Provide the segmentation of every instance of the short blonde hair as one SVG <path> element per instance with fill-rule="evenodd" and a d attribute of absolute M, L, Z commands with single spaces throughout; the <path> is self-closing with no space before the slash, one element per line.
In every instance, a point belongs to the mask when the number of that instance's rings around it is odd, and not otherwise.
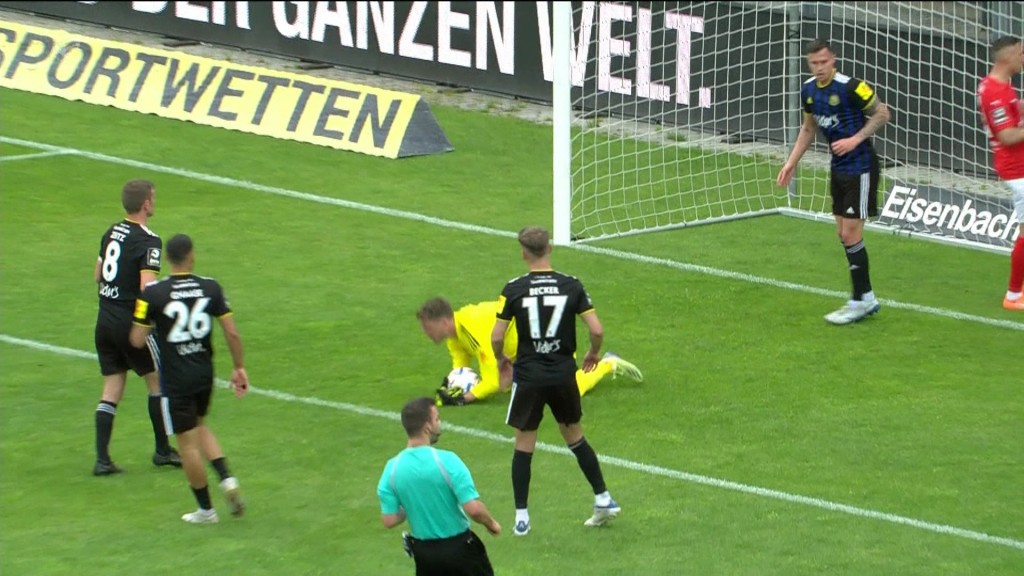
<path fill-rule="evenodd" d="M 538 258 L 546 255 L 549 246 L 550 238 L 549 232 L 545 229 L 541 227 L 525 227 L 518 233 L 518 240 L 521 246 L 531 255 Z"/>

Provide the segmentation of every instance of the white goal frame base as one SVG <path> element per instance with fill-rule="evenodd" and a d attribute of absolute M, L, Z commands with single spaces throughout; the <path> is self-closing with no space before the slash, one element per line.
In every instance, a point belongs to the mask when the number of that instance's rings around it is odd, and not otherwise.
<path fill-rule="evenodd" d="M 572 238 L 564 244 L 585 244 L 610 239 L 713 224 L 774 215 L 788 216 L 821 223 L 834 224 L 834 215 L 787 207 L 780 207 L 727 216 L 711 218 L 698 221 L 664 226 L 660 227 L 634 230 L 613 234 L 609 234 L 588 238 Z M 883 233 L 893 236 L 917 239 L 1005 255 L 1011 254 L 1011 248 L 1001 246 L 987 245 L 958 238 L 927 233 L 870 221 L 865 224 L 865 229 L 877 233 Z"/>

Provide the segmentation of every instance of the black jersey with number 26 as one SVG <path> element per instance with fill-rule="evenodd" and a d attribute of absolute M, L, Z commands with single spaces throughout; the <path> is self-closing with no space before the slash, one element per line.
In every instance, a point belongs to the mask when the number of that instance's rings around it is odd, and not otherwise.
<path fill-rule="evenodd" d="M 515 319 L 518 341 L 518 348 L 514 368 L 514 380 L 517 386 L 575 385 L 576 316 L 593 310 L 593 305 L 582 283 L 574 277 L 555 271 L 534 271 L 506 283 L 500 298 L 501 308 L 496 317 L 509 321 Z"/>
<path fill-rule="evenodd" d="M 214 375 L 212 337 L 213 320 L 232 313 L 219 282 L 213 279 L 189 274 L 171 276 L 147 285 L 136 304 L 133 322 L 154 327 L 159 350 L 161 387 L 164 395 L 171 396 L 195 393 L 213 385 Z"/>
<path fill-rule="evenodd" d="M 140 272 L 147 269 L 159 275 L 161 262 L 161 239 L 145 226 L 133 221 L 126 219 L 112 225 L 104 234 L 101 240 L 99 250 L 100 273 L 99 282 L 99 297 L 101 311 L 109 306 L 126 307 L 130 311 L 139 294 L 140 284 Z"/>

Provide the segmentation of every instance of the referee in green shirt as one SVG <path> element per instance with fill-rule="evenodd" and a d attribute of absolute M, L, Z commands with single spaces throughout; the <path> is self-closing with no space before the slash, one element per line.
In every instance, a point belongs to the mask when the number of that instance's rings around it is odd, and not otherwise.
<path fill-rule="evenodd" d="M 407 539 L 416 567 L 416 576 L 492 576 L 493 572 L 484 544 L 470 529 L 470 518 L 482 525 L 493 535 L 499 535 L 501 528 L 481 501 L 468 468 L 454 452 L 432 448 L 441 433 L 441 424 L 434 398 L 423 397 L 409 401 L 402 409 L 401 420 L 408 437 L 407 447 L 387 462 L 377 487 L 384 527 L 393 528 L 408 519 L 411 533 Z"/>

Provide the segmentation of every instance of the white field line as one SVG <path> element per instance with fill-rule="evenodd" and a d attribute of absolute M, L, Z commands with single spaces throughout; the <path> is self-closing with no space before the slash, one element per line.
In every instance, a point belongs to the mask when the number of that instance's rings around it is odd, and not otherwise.
<path fill-rule="evenodd" d="M 514 232 L 438 218 L 407 211 L 394 209 L 307 193 L 230 178 L 206 174 L 183 169 L 127 159 L 78 149 L 62 147 L 4 136 L 0 136 L 0 142 L 47 151 L 73 155 L 95 160 L 227 186 L 368 212 L 431 224 L 449 228 L 508 238 L 517 237 Z M 845 300 L 849 293 L 709 267 L 585 244 L 577 244 L 567 247 L 574 250 L 607 256 L 630 261 L 660 266 L 759 285 Z M 945 309 L 886 299 L 880 299 L 884 307 L 916 312 L 928 315 L 1020 331 L 1024 331 L 1024 322 L 986 317 Z"/>
<path fill-rule="evenodd" d="M 34 159 L 57 156 L 74 154 L 74 152 L 61 150 L 53 150 L 55 151 L 50 151 L 27 154 L 8 156 L 0 156 L 0 162 L 7 162 Z"/>
<path fill-rule="evenodd" d="M 600 459 L 603 464 L 626 469 L 631 471 L 783 501 L 911 527 L 935 533 L 1023 550 L 1024 541 L 990 535 L 985 533 L 852 506 L 821 499 L 784 492 L 637 462 L 613 456 L 601 455 Z M 396 421 L 400 420 L 400 414 L 353 404 L 297 395 L 269 389 L 250 387 L 250 393 L 286 402 L 310 405 Z M 0 342 L 76 358 L 96 360 L 95 354 L 88 352 L 0 334 Z M 445 430 L 504 444 L 513 444 L 514 438 L 478 429 L 446 423 Z M 572 452 L 563 446 L 538 442 L 537 447 L 539 451 L 570 456 Z M 226 388 L 228 383 L 218 378 L 217 385 Z"/>

